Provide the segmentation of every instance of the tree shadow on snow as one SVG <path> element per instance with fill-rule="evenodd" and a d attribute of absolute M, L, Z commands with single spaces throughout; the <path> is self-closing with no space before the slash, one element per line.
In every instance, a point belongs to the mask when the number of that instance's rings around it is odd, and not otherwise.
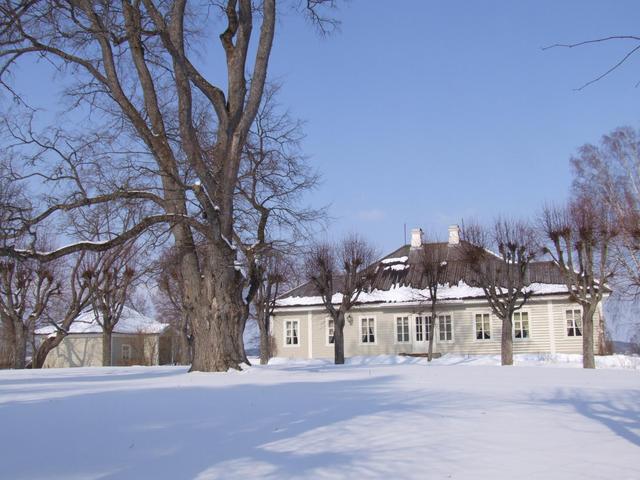
<path fill-rule="evenodd" d="M 179 385 L 158 385 L 141 388 L 134 385 L 128 390 L 81 393 L 64 397 L 6 404 L 0 411 L 4 432 L 11 432 L 11 437 L 0 441 L 5 459 L 0 466 L 0 477 L 7 478 L 86 478 L 205 478 L 308 477 L 317 468 L 349 466 L 358 458 L 358 449 L 338 449 L 324 443 L 318 448 L 301 452 L 285 443 L 293 438 L 315 430 L 359 417 L 416 409 L 415 399 L 400 398 L 389 385 L 392 376 L 379 376 L 348 381 L 305 381 L 271 384 L 247 383 L 239 376 L 230 376 L 228 385 L 183 386 Z M 431 397 L 428 409 L 441 410 L 443 402 Z M 30 452 L 37 452 L 37 462 L 29 461 Z M 420 411 L 425 412 L 425 405 L 420 403 Z M 247 379 L 260 381 L 260 376 Z M 34 437 L 33 431 L 43 433 Z"/>
<path fill-rule="evenodd" d="M 56 369 L 30 370 L 20 370 L 4 371 L 3 376 L 0 380 L 0 387 L 6 387 L 35 384 L 75 383 L 80 382 L 95 382 L 126 381 L 182 375 L 187 371 L 189 367 L 134 367 L 92 367 Z M 64 369 L 64 373 L 59 372 Z"/>
<path fill-rule="evenodd" d="M 557 391 L 554 397 L 537 399 L 536 401 L 546 404 L 566 406 L 572 407 L 576 412 L 589 419 L 598 422 L 606 427 L 615 434 L 639 447 L 640 445 L 640 404 L 638 400 L 640 396 L 640 390 L 631 390 L 591 393 L 586 397 L 575 391 L 562 389 Z"/>

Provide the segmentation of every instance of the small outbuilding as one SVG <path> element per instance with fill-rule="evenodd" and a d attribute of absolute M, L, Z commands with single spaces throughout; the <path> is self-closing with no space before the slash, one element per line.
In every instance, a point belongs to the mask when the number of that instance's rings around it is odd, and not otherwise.
<path fill-rule="evenodd" d="M 128 307 L 124 307 L 120 318 L 114 329 L 111 342 L 111 365 L 116 366 L 141 365 L 155 365 L 171 363 L 172 352 L 170 326 L 164 323 L 159 322 Z M 71 326 L 69 333 L 59 345 L 49 353 L 44 364 L 44 368 L 102 366 L 102 329 L 93 310 L 87 310 L 78 316 Z M 36 337 L 42 339 L 49 335 L 55 334 L 55 326 L 49 325 L 36 330 Z"/>

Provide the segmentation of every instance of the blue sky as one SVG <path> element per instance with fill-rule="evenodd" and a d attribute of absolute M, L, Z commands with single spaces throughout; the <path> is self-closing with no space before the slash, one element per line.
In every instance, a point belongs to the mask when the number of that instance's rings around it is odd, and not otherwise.
<path fill-rule="evenodd" d="M 403 228 L 422 227 L 430 238 L 446 238 L 447 225 L 471 218 L 489 222 L 497 215 L 535 217 L 544 201 L 561 202 L 566 198 L 571 180 L 569 158 L 583 142 L 596 142 L 601 135 L 621 125 L 637 126 L 640 54 L 606 79 L 578 93 L 574 89 L 606 70 L 624 55 L 630 44 L 618 42 L 573 49 L 540 50 L 542 46 L 558 42 L 572 42 L 615 34 L 637 34 L 638 0 L 555 0 L 517 1 L 509 0 L 461 1 L 407 0 L 401 3 L 378 0 L 352 0 L 340 3 L 335 15 L 342 21 L 341 31 L 327 38 L 320 37 L 292 8 L 281 15 L 270 65 L 270 76 L 283 82 L 281 101 L 296 116 L 307 121 L 304 147 L 312 165 L 324 175 L 323 185 L 307 200 L 315 205 L 331 204 L 332 221 L 326 236 L 335 238 L 353 230 L 364 234 L 383 252 L 393 250 L 403 242 Z M 17 84 L 35 104 L 49 107 L 51 119 L 62 109 L 57 92 L 61 77 L 52 77 L 51 88 L 42 88 L 42 73 L 51 69 L 35 62 L 26 64 L 16 75 Z M 220 77 L 221 46 L 213 39 L 214 48 L 204 49 L 202 60 L 213 79 Z"/>
<path fill-rule="evenodd" d="M 542 46 L 558 42 L 574 42 L 612 34 L 637 34 L 638 1 L 436 1 L 418 0 L 399 2 L 352 0 L 335 12 L 342 22 L 341 31 L 328 38 L 317 37 L 309 26 L 290 13 L 280 21 L 270 72 L 284 82 L 282 100 L 296 115 L 307 120 L 305 150 L 323 174 L 324 183 L 311 200 L 316 203 L 330 203 L 334 219 L 327 235 L 337 237 L 348 231 L 360 231 L 386 252 L 403 243 L 403 224 L 422 227 L 430 237 L 446 238 L 447 225 L 468 217 L 490 222 L 496 215 L 535 217 L 544 201 L 560 202 L 566 198 L 571 180 L 569 158 L 582 143 L 598 141 L 601 135 L 622 124 L 637 127 L 639 58 L 632 59 L 612 76 L 582 91 L 573 90 L 607 69 L 623 56 L 630 44 L 622 42 L 572 49 L 541 50 Z"/>

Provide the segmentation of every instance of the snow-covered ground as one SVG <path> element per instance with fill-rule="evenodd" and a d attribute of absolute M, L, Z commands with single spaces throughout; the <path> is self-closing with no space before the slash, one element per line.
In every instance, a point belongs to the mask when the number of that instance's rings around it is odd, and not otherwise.
<path fill-rule="evenodd" d="M 640 479 L 640 360 L 632 357 L 614 357 L 598 362 L 601 369 L 586 371 L 579 368 L 579 356 L 551 357 L 517 357 L 517 367 L 496 367 L 496 357 L 444 357 L 429 365 L 422 359 L 387 356 L 351 359 L 348 365 L 336 367 L 325 361 L 287 361 L 275 358 L 271 365 L 222 374 L 187 374 L 183 367 L 84 368 L 0 372 L 0 479 L 144 479 L 347 478 L 492 479 Z"/>

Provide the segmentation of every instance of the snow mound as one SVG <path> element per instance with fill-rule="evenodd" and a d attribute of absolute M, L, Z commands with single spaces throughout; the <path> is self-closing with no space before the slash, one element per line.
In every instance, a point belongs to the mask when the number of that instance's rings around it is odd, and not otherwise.
<path fill-rule="evenodd" d="M 514 359 L 514 366 L 536 366 L 582 368 L 582 355 L 578 354 L 515 354 Z M 396 355 L 376 355 L 374 356 L 355 356 L 345 359 L 345 364 L 355 366 L 394 365 L 430 365 L 426 357 L 419 357 Z M 462 365 L 475 366 L 500 366 L 501 362 L 500 355 L 468 355 L 446 354 L 441 357 L 432 359 L 431 365 L 438 366 Z M 640 357 L 625 355 L 613 355 L 609 356 L 596 356 L 596 368 L 604 368 L 640 370 Z M 327 359 L 291 359 L 276 357 L 269 360 L 269 365 L 304 366 L 331 366 L 333 362 Z"/>

